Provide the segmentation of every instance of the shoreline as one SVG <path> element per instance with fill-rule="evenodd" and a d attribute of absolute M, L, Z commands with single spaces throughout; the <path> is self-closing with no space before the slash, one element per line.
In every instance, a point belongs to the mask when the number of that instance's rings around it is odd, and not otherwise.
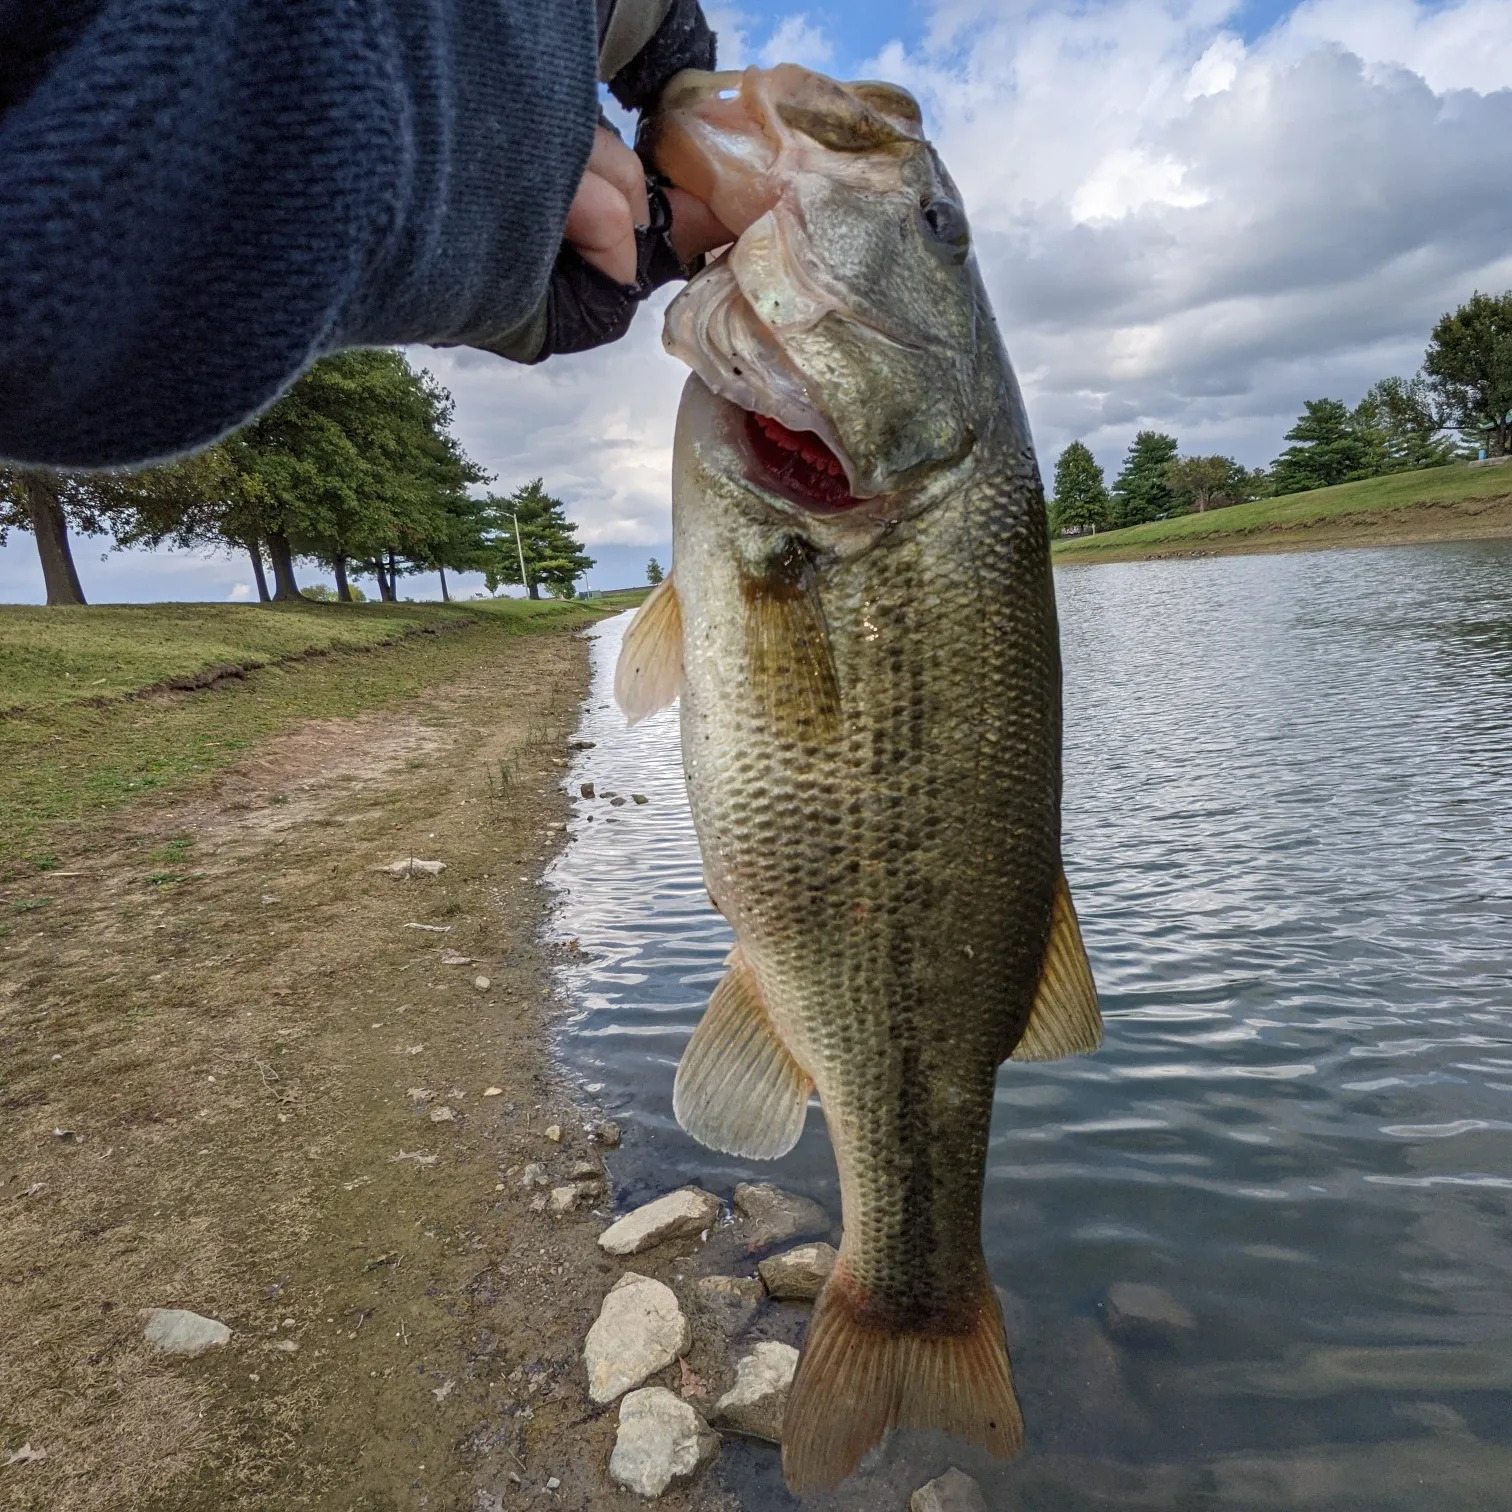
<path fill-rule="evenodd" d="M 1421 501 L 1383 509 L 1331 514 L 1298 521 L 1278 521 L 1225 529 L 1221 523 L 1226 510 L 1182 520 L 1210 519 L 1215 527 L 1205 532 L 1192 528 L 1154 540 L 1116 542 L 1125 532 L 1110 532 L 1104 537 L 1078 538 L 1073 545 L 1052 549 L 1052 561 L 1055 566 L 1077 566 L 1119 562 L 1265 554 L 1512 539 L 1512 492 L 1497 495 L 1444 501 Z M 1106 538 L 1108 546 L 1083 543 Z"/>
<path fill-rule="evenodd" d="M 565 841 L 567 751 L 589 678 L 582 636 L 551 632 L 444 648 L 449 675 L 380 710 L 294 721 L 200 784 L 131 801 L 90 825 L 54 833 L 50 871 L 11 869 L 0 883 L 0 1030 L 8 1060 L 0 1249 L 14 1347 L 0 1364 L 4 1448 L 46 1451 L 8 1474 L 7 1505 L 36 1512 L 147 1506 L 158 1512 L 330 1506 L 467 1509 L 534 1506 L 552 1480 L 551 1504 L 576 1512 L 641 1505 L 604 1476 L 618 1411 L 588 1402 L 581 1348 L 604 1294 L 626 1267 L 668 1279 L 686 1269 L 692 1245 L 612 1263 L 595 1242 L 614 1209 L 614 1155 L 592 1141 L 550 1049 L 562 1006 L 554 999 L 543 873 Z M 227 1324 L 231 1341 L 192 1359 L 161 1354 L 143 1340 L 144 1309 L 184 1308 Z M 587 1162 L 606 1168 L 599 1210 L 549 1215 L 530 1164 L 556 1186 Z M 314 674 L 271 670 L 178 700 L 254 699 L 260 679 Z M 662 1499 L 669 1512 L 728 1505 L 707 1479 Z M 448 863 L 440 876 L 397 879 L 377 869 L 409 855 Z"/>

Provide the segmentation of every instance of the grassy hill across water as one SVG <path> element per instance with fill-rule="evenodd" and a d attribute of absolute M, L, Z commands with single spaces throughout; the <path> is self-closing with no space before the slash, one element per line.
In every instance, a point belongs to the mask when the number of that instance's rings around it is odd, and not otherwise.
<path fill-rule="evenodd" d="M 1424 542 L 1512 536 L 1512 463 L 1492 467 L 1463 464 L 1389 475 L 1298 494 L 1288 495 L 1054 543 L 1055 561 L 1067 564 Z"/>

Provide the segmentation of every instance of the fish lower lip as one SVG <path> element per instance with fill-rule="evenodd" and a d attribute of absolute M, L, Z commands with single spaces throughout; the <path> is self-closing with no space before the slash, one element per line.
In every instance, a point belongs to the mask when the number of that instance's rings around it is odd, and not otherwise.
<path fill-rule="evenodd" d="M 845 468 L 828 445 L 813 431 L 794 431 L 773 418 L 748 409 L 745 413 L 745 431 L 748 450 L 761 469 L 792 499 L 810 509 L 841 512 L 863 503 L 851 493 Z"/>

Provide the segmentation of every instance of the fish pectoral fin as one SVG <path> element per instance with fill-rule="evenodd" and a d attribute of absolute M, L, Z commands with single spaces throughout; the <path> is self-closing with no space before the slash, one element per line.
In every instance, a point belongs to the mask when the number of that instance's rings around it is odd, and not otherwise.
<path fill-rule="evenodd" d="M 984 1271 L 974 1319 L 952 1320 L 960 1331 L 897 1332 L 867 1314 L 864 1297 L 847 1273 L 844 1251 L 814 1308 L 782 1427 L 782 1464 L 788 1486 L 795 1494 L 834 1487 L 855 1469 L 862 1457 L 893 1427 L 945 1430 L 1002 1458 L 1012 1457 L 1022 1445 L 1023 1423 L 1014 1390 L 1000 1306 Z"/>
<path fill-rule="evenodd" d="M 775 1158 L 791 1150 L 801 1135 L 813 1083 L 782 1043 L 772 1025 L 752 972 L 736 949 L 729 970 L 721 980 L 678 1065 L 672 1103 L 680 1126 L 703 1145 L 730 1155 L 760 1159 Z"/>
<path fill-rule="evenodd" d="M 769 715 L 774 732 L 784 738 L 827 744 L 839 730 L 841 700 L 839 684 L 823 610 L 815 590 L 811 565 L 794 555 L 775 564 L 768 576 L 748 578 L 742 586 L 746 609 L 745 638 L 749 683 Z"/>
<path fill-rule="evenodd" d="M 1035 1000 L 1027 1026 L 1011 1052 L 1010 1058 L 1023 1061 L 1049 1060 L 1095 1051 L 1102 1042 L 1102 1025 L 1095 985 L 1066 878 L 1061 872 L 1052 902 L 1051 925 Z"/>
<path fill-rule="evenodd" d="M 683 629 L 680 603 L 674 584 L 674 573 L 670 572 L 639 608 L 625 635 L 616 668 L 614 686 L 616 701 L 631 725 L 671 704 L 679 695 L 683 679 Z"/>

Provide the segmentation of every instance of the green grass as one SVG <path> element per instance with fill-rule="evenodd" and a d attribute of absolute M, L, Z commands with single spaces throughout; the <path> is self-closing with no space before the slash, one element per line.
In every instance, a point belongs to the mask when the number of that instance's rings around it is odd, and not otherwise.
<path fill-rule="evenodd" d="M 1258 500 L 1199 515 L 1188 515 L 1054 543 L 1056 559 L 1091 559 L 1114 552 L 1135 554 L 1143 549 L 1196 547 L 1274 532 L 1303 531 L 1311 527 L 1344 526 L 1357 515 L 1375 516 L 1423 505 L 1446 505 L 1512 494 L 1512 466 L 1474 469 L 1468 463 L 1386 476 L 1273 499 Z"/>
<path fill-rule="evenodd" d="M 588 624 L 603 616 L 598 602 L 499 600 L 451 605 L 249 607 L 237 605 L 104 606 L 78 609 L 0 607 L 0 757 L 0 880 L 45 879 L 63 845 L 78 844 L 91 821 L 147 794 L 176 791 L 207 780 L 260 741 L 306 719 L 349 716 L 401 706 L 430 688 L 461 677 L 482 659 L 506 653 L 506 643 L 520 634 Z M 126 696 L 215 666 L 257 663 L 259 668 L 201 691 L 146 698 Z M 151 856 L 156 885 L 178 880 L 192 842 L 174 838 Z"/>

